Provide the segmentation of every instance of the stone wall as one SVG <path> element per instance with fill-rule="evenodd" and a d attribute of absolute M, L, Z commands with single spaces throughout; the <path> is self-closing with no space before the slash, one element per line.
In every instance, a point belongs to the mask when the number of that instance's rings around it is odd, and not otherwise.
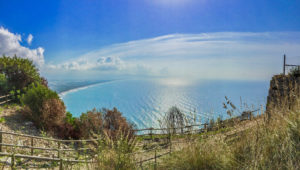
<path fill-rule="evenodd" d="M 287 110 L 291 110 L 294 111 L 300 109 L 300 78 L 299 76 L 285 75 L 275 75 L 270 82 L 269 94 L 268 94 L 266 110 L 267 114 L 271 114 L 275 112 L 280 112 L 284 114 Z"/>

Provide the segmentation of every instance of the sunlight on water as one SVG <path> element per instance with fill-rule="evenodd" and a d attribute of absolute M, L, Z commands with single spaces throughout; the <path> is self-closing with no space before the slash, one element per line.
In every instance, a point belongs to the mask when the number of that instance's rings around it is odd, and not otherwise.
<path fill-rule="evenodd" d="M 99 84 L 76 90 L 72 90 L 61 96 L 67 106 L 67 110 L 71 112 L 75 116 L 80 116 L 81 113 L 94 108 L 100 109 L 104 107 L 109 108 L 117 107 L 127 119 L 136 124 L 138 128 L 151 127 L 158 127 L 158 121 L 167 111 L 171 106 L 176 106 L 186 113 L 188 113 L 196 111 L 198 119 L 202 122 L 210 118 L 215 118 L 219 116 L 226 118 L 227 116 L 222 106 L 222 102 L 224 102 L 224 96 L 228 96 L 236 105 L 240 104 L 240 95 L 248 105 L 252 105 L 256 108 L 261 105 L 265 105 L 267 93 L 268 82 L 253 82 L 209 81 L 196 82 L 182 81 L 178 79 L 156 79 L 152 80 L 121 80 Z"/>

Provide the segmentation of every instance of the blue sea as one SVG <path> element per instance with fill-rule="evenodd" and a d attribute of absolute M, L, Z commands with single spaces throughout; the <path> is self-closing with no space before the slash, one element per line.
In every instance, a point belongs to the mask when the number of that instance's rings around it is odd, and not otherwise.
<path fill-rule="evenodd" d="M 75 116 L 79 117 L 82 113 L 92 109 L 111 108 L 115 107 L 122 112 L 125 117 L 139 128 L 152 127 L 159 127 L 158 121 L 168 110 L 171 106 L 176 106 L 188 115 L 191 113 L 197 115 L 197 121 L 204 123 L 210 119 L 215 119 L 218 117 L 225 119 L 229 117 L 223 107 L 223 102 L 225 102 L 225 96 L 227 96 L 237 108 L 236 114 L 240 111 L 247 109 L 257 109 L 264 108 L 266 104 L 266 100 L 269 86 L 269 81 L 240 81 L 218 80 L 211 80 L 191 81 L 175 79 L 129 79 L 127 80 L 110 80 L 94 81 L 66 82 L 56 81 L 50 82 L 50 87 L 55 90 L 58 91 L 68 110 Z"/>

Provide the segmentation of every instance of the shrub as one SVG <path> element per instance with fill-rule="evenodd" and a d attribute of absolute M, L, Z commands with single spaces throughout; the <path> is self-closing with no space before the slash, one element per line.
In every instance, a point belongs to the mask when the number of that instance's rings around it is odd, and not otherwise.
<path fill-rule="evenodd" d="M 55 92 L 40 84 L 32 84 L 27 88 L 26 93 L 22 95 L 21 100 L 22 104 L 26 105 L 27 109 L 26 110 L 27 116 L 39 127 L 46 128 L 46 129 L 52 126 L 51 124 L 54 123 L 53 125 L 57 125 L 59 120 L 59 119 L 63 119 L 63 115 L 65 115 L 65 108 L 64 104 L 59 98 L 58 94 Z"/>
<path fill-rule="evenodd" d="M 9 86 L 11 88 L 8 90 L 14 90 L 12 89 L 18 90 L 22 90 L 26 87 L 32 83 L 36 83 L 36 82 L 40 83 L 41 81 L 40 74 L 39 76 L 38 70 L 31 60 L 18 57 L 14 56 L 15 57 L 10 57 L 2 56 L 4 57 L 0 57 L 0 73 L 5 75 Z"/>
<path fill-rule="evenodd" d="M 7 79 L 6 79 L 5 75 L 0 73 L 0 94 L 4 94 L 7 93 L 9 88 Z"/>
<path fill-rule="evenodd" d="M 119 133 L 121 133 L 129 138 L 131 138 L 134 136 L 134 132 L 133 127 L 134 125 L 128 122 L 125 117 L 123 117 L 120 111 L 119 111 L 115 108 L 111 109 L 113 110 L 105 109 L 102 110 L 103 114 L 103 128 L 105 132 L 111 138 L 115 140 Z"/>
<path fill-rule="evenodd" d="M 97 155 L 96 159 L 97 163 L 94 168 L 95 169 L 118 169 L 120 170 L 125 169 L 123 170 L 132 169 L 137 169 L 135 162 L 134 155 L 135 154 L 131 154 L 134 150 L 136 146 L 137 140 L 134 138 L 128 138 L 130 137 L 124 135 L 120 130 L 116 137 L 113 140 L 110 136 L 106 134 L 102 135 L 104 137 L 100 140 L 99 141 L 97 151 Z"/>
<path fill-rule="evenodd" d="M 57 126 L 56 130 L 56 134 L 59 138 L 66 139 L 78 139 L 82 138 L 83 134 L 82 130 L 79 125 L 80 123 L 78 119 L 76 118 L 75 117 L 74 122 L 70 123 L 71 122 L 64 121 L 59 125 Z"/>
<path fill-rule="evenodd" d="M 65 116 L 65 107 L 64 103 L 60 100 L 55 98 L 51 98 L 43 102 L 41 110 L 40 121 L 39 121 L 45 129 L 51 130 L 55 130 L 55 128 L 61 124 L 64 120 Z"/>
<path fill-rule="evenodd" d="M 298 67 L 295 67 L 290 70 L 289 75 L 291 75 L 295 77 L 299 77 L 300 75 L 300 66 L 296 66 Z"/>
<path fill-rule="evenodd" d="M 73 117 L 71 113 L 67 112 L 64 118 L 64 122 L 60 125 L 59 129 L 58 136 L 62 138 L 71 138 L 75 139 L 96 137 L 99 135 L 103 136 L 104 135 L 109 137 L 111 141 L 118 140 L 120 134 L 125 136 L 131 140 L 134 136 L 133 124 L 129 123 L 116 108 L 111 110 L 107 109 L 98 110 L 94 109 L 81 114 L 80 118 Z"/>
<path fill-rule="evenodd" d="M 101 112 L 96 110 L 96 109 L 91 110 L 93 111 L 87 111 L 87 113 L 82 113 L 80 117 L 80 129 L 81 129 L 83 134 L 82 134 L 84 138 L 88 138 L 90 136 L 94 133 L 99 134 L 101 133 L 103 129 L 103 125 L 102 114 Z"/>

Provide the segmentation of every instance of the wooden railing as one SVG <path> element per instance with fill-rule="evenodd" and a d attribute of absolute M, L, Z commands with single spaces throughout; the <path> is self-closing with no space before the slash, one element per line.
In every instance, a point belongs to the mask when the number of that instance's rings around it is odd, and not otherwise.
<path fill-rule="evenodd" d="M 94 144 L 92 145 L 97 145 L 97 139 L 81 140 L 64 140 L 42 137 L 29 135 L 10 132 L 7 132 L 0 130 L 0 156 L 4 156 L 11 157 L 11 168 L 14 169 L 15 167 L 15 158 L 26 158 L 36 160 L 52 161 L 59 162 L 59 165 L 60 169 L 63 169 L 63 164 L 64 162 L 73 163 L 92 163 L 93 161 L 82 160 L 78 159 L 81 153 L 86 153 L 93 150 L 90 148 L 78 148 L 79 145 L 82 144 L 81 146 L 88 145 L 85 143 L 91 142 Z M 28 139 L 29 139 L 30 143 L 30 146 L 17 144 L 3 143 L 4 136 L 7 136 L 5 135 L 9 135 L 21 137 Z M 50 147 L 49 148 L 43 147 L 38 147 L 34 145 L 35 141 L 35 140 L 50 141 L 56 143 L 57 147 L 56 148 Z M 16 151 L 12 151 L 11 149 L 9 153 L 5 152 L 4 151 L 3 146 L 4 147 L 15 148 L 30 149 L 30 155 L 19 154 L 15 154 Z M 50 157 L 39 156 L 35 156 L 34 153 L 35 150 L 50 151 L 52 151 L 57 152 L 56 156 Z M 75 143 L 77 144 L 77 148 L 61 148 L 63 143 Z M 63 152 L 77 152 L 77 158 L 71 157 L 66 157 L 61 153 Z M 63 146 L 67 146 L 69 145 L 65 145 Z"/>
<path fill-rule="evenodd" d="M 12 99 L 11 100 L 12 95 L 8 94 L 6 95 L 0 96 L 0 105 L 6 104 L 7 103 L 11 101 Z"/>
<path fill-rule="evenodd" d="M 0 130 L 0 156 L 4 156 L 12 158 L 10 164 L 11 168 L 15 168 L 16 165 L 15 158 L 23 158 L 35 160 L 52 161 L 59 162 L 60 169 L 63 169 L 63 163 L 95 163 L 94 161 L 90 161 L 79 159 L 73 157 L 66 156 L 67 154 L 62 155 L 62 152 L 77 152 L 77 158 L 80 156 L 81 151 L 93 151 L 90 147 L 79 148 L 80 144 L 85 143 L 85 144 L 90 143 L 96 148 L 98 143 L 97 143 L 99 139 L 77 140 L 65 140 L 43 137 L 16 133 L 12 132 L 8 132 Z M 149 152 L 154 151 L 154 156 L 143 160 L 136 161 L 137 164 L 141 164 L 149 161 L 154 160 L 154 163 L 159 158 L 172 152 L 172 141 L 170 135 L 174 135 L 178 134 L 189 133 L 202 132 L 202 128 L 191 131 L 192 127 L 205 125 L 206 128 L 208 124 L 203 124 L 199 125 L 193 125 L 181 127 L 171 128 L 155 128 L 137 129 L 134 131 L 139 132 L 145 131 L 149 133 L 144 133 L 137 136 L 149 136 L 152 141 L 155 140 L 154 135 L 165 135 L 165 137 L 168 141 L 168 143 L 160 147 L 169 147 L 168 152 L 160 154 L 157 154 L 158 147 L 140 152 L 134 152 L 128 154 L 141 154 Z M 22 138 L 29 141 L 29 145 L 20 144 L 4 143 L 4 140 L 8 135 L 15 136 Z M 34 145 L 39 141 L 37 140 L 54 142 L 56 144 L 52 144 L 52 146 L 56 145 L 58 147 L 41 147 Z M 40 156 L 35 155 L 34 152 L 39 150 L 42 151 L 47 151 L 56 152 L 55 156 L 53 155 L 52 157 Z M 4 152 L 5 150 L 3 147 L 10 148 L 15 148 L 28 149 L 30 150 L 29 154 L 20 154 L 21 150 L 12 151 L 12 149 L 8 152 Z M 64 143 L 70 144 L 71 143 L 76 143 L 78 147 L 74 148 L 70 148 L 71 145 L 64 145 L 64 147 L 68 146 L 68 148 L 61 148 Z M 153 133 L 153 131 L 171 131 L 176 133 L 167 135 L 167 134 L 161 132 L 159 133 Z M 176 132 L 176 129 L 180 129 L 180 133 Z M 92 157 L 88 160 L 92 160 L 93 153 L 90 153 Z"/>
<path fill-rule="evenodd" d="M 96 153 L 95 148 L 97 148 L 99 139 L 77 140 L 65 140 L 29 135 L 3 131 L 0 128 L 0 156 L 10 157 L 11 161 L 10 165 L 13 170 L 16 165 L 15 158 L 23 158 L 32 160 L 45 161 L 53 161 L 59 163 L 59 170 L 63 169 L 65 163 L 96 163 L 93 158 Z M 143 142 L 151 141 L 152 142 L 156 142 L 156 139 L 164 140 L 168 141 L 163 145 L 159 146 L 159 145 L 151 149 L 130 153 L 135 155 L 147 153 L 153 154 L 153 157 L 149 157 L 145 159 L 141 160 L 136 160 L 136 164 L 142 166 L 143 163 L 151 161 L 154 161 L 154 165 L 156 168 L 157 159 L 167 154 L 171 154 L 173 150 L 171 146 L 179 142 L 177 141 L 175 142 L 171 140 L 175 135 L 190 134 L 197 134 L 205 132 L 213 129 L 209 124 L 205 123 L 204 124 L 190 125 L 181 127 L 167 128 L 155 128 L 135 129 L 134 131 L 141 134 L 136 135 L 144 138 Z M 30 145 L 8 143 L 4 143 L 4 137 L 9 135 L 13 136 L 17 136 L 20 138 L 27 139 Z M 35 151 L 45 151 L 54 152 L 53 157 L 47 156 L 35 155 Z M 52 147 L 42 147 L 35 145 L 39 142 L 47 142 L 45 141 L 52 142 Z M 30 150 L 29 154 L 21 154 L 22 150 L 17 150 L 15 148 L 28 149 Z M 222 120 L 217 127 L 221 128 L 225 127 Z M 162 150 L 163 147 L 165 152 L 158 154 L 157 150 Z M 74 156 L 72 157 L 66 153 L 78 153 L 76 154 L 70 154 Z M 6 152 L 5 153 L 3 147 L 6 147 Z M 7 149 L 7 148 L 13 148 L 16 150 L 11 149 Z M 87 159 L 80 159 L 84 157 Z"/>

